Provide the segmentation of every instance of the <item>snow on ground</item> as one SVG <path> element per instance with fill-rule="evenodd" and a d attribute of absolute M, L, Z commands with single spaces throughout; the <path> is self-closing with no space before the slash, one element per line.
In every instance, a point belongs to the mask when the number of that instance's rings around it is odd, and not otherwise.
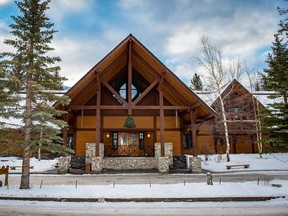
<path fill-rule="evenodd" d="M 32 173 L 39 172 L 44 172 L 46 171 L 55 169 L 55 165 L 58 163 L 58 159 L 50 160 L 39 160 L 35 158 L 30 158 L 30 166 L 33 166 L 33 169 L 30 169 L 31 174 Z M 0 157 L 0 167 L 9 165 L 10 167 L 13 166 L 19 166 L 17 169 L 8 171 L 11 173 L 17 173 L 21 172 L 22 160 L 21 158 L 15 157 Z"/>
<path fill-rule="evenodd" d="M 262 183 L 258 185 L 256 181 L 236 183 L 229 182 L 221 183 L 222 184 L 217 183 L 213 185 L 208 185 L 204 183 L 169 184 L 151 184 L 115 185 L 81 185 L 81 179 L 77 186 L 69 185 L 49 185 L 35 186 L 28 190 L 20 190 L 18 186 L 15 185 L 7 187 L 0 188 L 0 196 L 11 197 L 33 197 L 66 198 L 102 198 L 100 197 L 109 198 L 186 198 L 209 197 L 247 197 L 284 196 L 288 196 L 288 181 L 275 179 L 271 181 L 270 184 L 264 184 Z M 273 183 L 283 185 L 280 188 L 271 186 Z"/>
<path fill-rule="evenodd" d="M 219 161 L 218 157 L 220 156 L 216 155 L 209 155 L 209 157 L 208 161 L 204 161 L 204 155 L 200 156 L 202 159 L 202 168 L 213 172 L 228 172 L 239 171 L 239 169 L 240 168 L 232 168 L 231 170 L 227 170 L 226 165 L 231 164 L 248 164 L 250 165 L 247 171 L 256 171 L 264 170 L 262 171 L 273 170 L 281 170 L 288 171 L 288 153 L 279 153 L 275 154 L 263 154 L 261 159 L 259 155 L 260 154 L 231 154 L 230 157 L 231 161 L 230 162 L 226 162 L 226 157 L 225 155 L 221 155 L 222 160 Z M 243 171 L 242 167 L 240 169 L 241 170 Z"/>
<path fill-rule="evenodd" d="M 81 176 L 80 176 L 78 185 L 64 185 L 47 185 L 43 184 L 41 189 L 39 185 L 31 188 L 31 190 L 20 190 L 18 185 L 12 185 L 0 188 L 0 196 L 15 197 L 44 197 L 91 198 L 98 198 L 102 197 L 109 198 L 146 198 L 153 197 L 157 198 L 170 197 L 229 197 L 238 196 L 242 197 L 246 196 L 250 197 L 257 196 L 288 196 L 288 181 L 275 179 L 267 184 L 263 183 L 259 184 L 255 181 L 243 182 L 235 182 L 215 183 L 212 187 L 205 182 L 201 183 L 165 184 L 150 184 L 112 185 L 81 185 Z M 231 155 L 231 162 L 227 163 L 224 157 L 218 162 L 218 155 L 210 155 L 208 161 L 205 161 L 203 156 L 202 168 L 208 170 L 215 172 L 233 172 L 238 171 L 242 172 L 247 171 L 275 170 L 288 171 L 288 153 L 280 154 L 265 154 L 261 160 L 258 154 L 243 154 Z M 39 161 L 35 158 L 31 158 L 31 166 L 35 166 L 30 172 L 42 172 L 53 169 L 58 160 L 43 160 Z M 14 157 L 2 157 L 0 160 L 0 166 L 8 165 L 13 166 L 21 166 L 21 159 Z M 230 170 L 226 170 L 226 164 L 241 164 L 246 163 L 250 164 L 250 168 L 246 169 L 242 168 L 237 168 Z M 272 187 L 272 184 L 281 184 L 283 187 Z M 11 171 L 12 172 L 21 172 L 21 170 Z M 42 178 L 45 179 L 45 173 Z"/>
<path fill-rule="evenodd" d="M 232 168 L 231 170 L 227 170 L 226 165 L 231 164 L 248 164 L 251 166 L 247 169 L 245 171 L 256 171 L 279 170 L 288 171 L 288 153 L 278 153 L 274 154 L 263 154 L 261 159 L 259 154 L 230 154 L 231 162 L 227 163 L 225 155 L 221 155 L 222 160 L 219 160 L 219 155 L 208 155 L 208 161 L 205 161 L 205 157 L 206 156 L 202 155 L 198 156 L 202 159 L 202 168 L 209 171 L 214 172 L 225 172 L 244 171 L 242 167 L 240 168 Z M 43 172 L 55 169 L 55 165 L 58 163 L 58 159 L 50 160 L 43 160 L 39 161 L 35 158 L 30 158 L 30 165 L 35 167 L 31 168 L 31 173 L 36 172 Z M 22 162 L 21 158 L 13 157 L 0 157 L 0 167 L 8 165 L 11 166 L 21 166 Z M 21 168 L 17 170 L 11 170 L 11 173 L 17 173 L 21 172 Z M 191 156 L 187 155 L 187 159 Z"/>
<path fill-rule="evenodd" d="M 94 185 L 81 184 L 81 175 L 77 176 L 78 182 L 77 186 L 72 184 L 68 185 L 58 184 L 51 185 L 45 184 L 45 171 L 55 169 L 58 160 L 43 160 L 39 161 L 31 157 L 30 164 L 35 167 L 30 172 L 43 173 L 35 175 L 43 177 L 44 183 L 35 185 L 29 190 L 20 190 L 18 184 L 0 187 L 0 197 L 67 198 L 95 198 L 104 201 L 104 202 L 51 202 L 4 200 L 0 200 L 0 215 L 24 215 L 22 216 L 50 215 L 133 215 L 205 215 L 287 215 L 288 207 L 288 181 L 281 179 L 274 179 L 269 182 L 245 181 L 247 182 L 214 182 L 214 185 L 209 185 L 205 182 L 198 183 L 188 182 L 190 183 L 152 184 L 127 184 L 123 185 L 119 184 L 92 184 Z M 205 155 L 200 156 L 202 159 L 202 168 L 214 172 L 227 172 L 227 176 L 234 172 L 258 171 L 267 173 L 277 170 L 281 173 L 287 173 L 288 169 L 288 153 L 284 154 L 263 155 L 261 160 L 257 154 L 247 154 L 231 155 L 231 160 L 230 164 L 237 164 L 250 163 L 249 169 L 237 168 L 230 170 L 226 170 L 227 163 L 223 154 L 220 162 L 217 155 L 210 155 L 208 161 L 205 161 Z M 105 202 L 106 198 L 167 198 L 228 197 L 258 197 L 265 196 L 286 197 L 272 200 L 256 202 L 144 202 Z M 0 166 L 8 165 L 13 166 L 21 166 L 22 162 L 21 158 L 11 157 L 0 157 Z M 20 178 L 21 169 L 12 172 L 11 178 Z M 273 187 L 272 184 L 281 184 L 283 187 Z M 0 178 L 3 182 L 4 174 Z M 52 176 L 57 178 L 58 174 Z"/>

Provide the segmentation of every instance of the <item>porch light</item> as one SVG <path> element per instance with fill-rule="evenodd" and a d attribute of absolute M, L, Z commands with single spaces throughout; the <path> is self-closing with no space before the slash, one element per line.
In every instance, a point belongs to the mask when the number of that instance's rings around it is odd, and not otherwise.
<path fill-rule="evenodd" d="M 106 136 L 108 139 L 110 137 L 110 133 L 107 133 Z"/>
<path fill-rule="evenodd" d="M 150 138 L 151 134 L 150 136 L 150 133 L 147 133 L 147 137 Z"/>

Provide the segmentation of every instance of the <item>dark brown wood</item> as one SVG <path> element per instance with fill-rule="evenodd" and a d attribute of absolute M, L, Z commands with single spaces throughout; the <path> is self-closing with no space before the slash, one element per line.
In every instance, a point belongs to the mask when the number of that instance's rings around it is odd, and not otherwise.
<path fill-rule="evenodd" d="M 67 138 L 68 130 L 67 132 L 68 128 L 69 127 L 65 127 L 63 129 L 63 145 L 66 146 L 67 146 Z M 68 113 L 67 113 L 65 114 L 64 115 L 64 120 L 67 124 L 67 126 L 68 126 Z M 66 112 L 67 112 L 67 111 L 65 108 Z"/>
<path fill-rule="evenodd" d="M 97 90 L 96 97 L 97 95 L 96 108 L 96 157 L 99 157 L 99 151 L 100 137 L 101 121 L 101 112 L 100 108 L 101 102 L 101 84 L 100 80 L 99 73 L 97 73 Z"/>
<path fill-rule="evenodd" d="M 126 101 L 119 95 L 119 93 L 114 90 L 106 81 L 103 80 L 101 81 L 106 88 L 120 100 L 122 104 L 126 106 L 128 105 Z"/>
<path fill-rule="evenodd" d="M 100 109 L 105 110 L 127 110 L 128 108 L 128 106 L 122 106 L 104 105 L 100 105 Z M 97 109 L 97 106 L 90 105 L 87 105 L 83 106 L 69 106 L 69 109 L 74 110 L 93 110 Z M 154 106 L 134 106 L 133 109 L 138 110 L 158 110 L 162 107 L 156 105 Z M 166 110 L 186 110 L 191 108 L 188 106 L 163 106 L 163 109 Z"/>
<path fill-rule="evenodd" d="M 3 174 L 5 175 L 5 180 L 4 185 L 7 186 L 8 184 L 9 169 L 9 166 L 4 167 L 6 166 L 2 166 L 2 168 L 0 170 L 0 175 Z"/>
<path fill-rule="evenodd" d="M 190 115 L 191 113 L 191 131 L 192 135 L 193 151 L 193 155 L 194 157 L 198 155 L 198 148 L 196 128 L 197 127 L 196 123 L 197 115 L 196 109 L 198 109 L 196 108 L 192 110 L 191 109 Z"/>
<path fill-rule="evenodd" d="M 126 89 L 128 91 L 126 95 L 127 95 L 128 99 L 128 115 L 132 115 L 132 42 L 133 41 L 129 40 L 129 46 L 128 50 L 129 48 L 128 55 L 128 81 Z"/>
<path fill-rule="evenodd" d="M 165 151 L 164 146 L 165 148 L 164 141 L 164 104 L 163 89 L 164 75 L 164 71 L 161 77 L 159 85 L 159 96 L 160 112 L 160 135 L 161 151 L 161 157 L 164 157 L 165 153 Z"/>
<path fill-rule="evenodd" d="M 157 79 L 151 84 L 150 85 L 147 89 L 146 87 L 145 91 L 133 102 L 133 106 L 137 105 L 137 103 L 141 101 L 154 87 L 158 84 L 160 79 Z"/>

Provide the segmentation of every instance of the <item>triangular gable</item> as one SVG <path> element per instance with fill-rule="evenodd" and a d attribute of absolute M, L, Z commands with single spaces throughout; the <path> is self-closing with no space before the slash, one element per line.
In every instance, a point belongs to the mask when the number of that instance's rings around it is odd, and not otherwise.
<path fill-rule="evenodd" d="M 210 116 L 211 117 L 217 116 L 213 110 L 192 91 L 172 72 L 141 43 L 131 34 L 127 37 L 78 81 L 66 94 L 67 96 L 71 98 L 71 104 L 82 105 L 93 97 L 97 89 L 97 73 L 100 78 L 102 83 L 113 92 L 117 96 L 116 90 L 111 87 L 109 83 L 114 77 L 126 70 L 130 52 L 133 70 L 137 71 L 141 77 L 145 78 L 145 81 L 148 83 L 147 88 L 154 88 L 163 75 L 163 97 L 173 106 L 178 107 L 182 106 L 194 108 L 197 106 L 197 119 L 205 119 Z M 61 109 L 61 105 L 56 105 L 57 109 Z M 126 102 L 120 98 L 124 104 Z M 132 43 L 132 47 L 128 45 Z M 145 90 L 142 94 L 146 94 Z"/>
<path fill-rule="evenodd" d="M 234 94 L 236 91 L 239 96 L 244 96 L 242 95 L 248 94 L 254 101 L 258 103 L 258 105 L 260 108 L 264 108 L 263 104 L 249 91 L 239 82 L 235 79 L 231 81 L 229 85 L 225 88 L 221 94 L 222 98 L 226 99 L 224 98 L 228 97 L 229 99 L 229 95 L 233 90 Z M 219 100 L 219 98 L 216 98 L 216 99 L 212 104 L 211 106 L 214 107 Z"/>

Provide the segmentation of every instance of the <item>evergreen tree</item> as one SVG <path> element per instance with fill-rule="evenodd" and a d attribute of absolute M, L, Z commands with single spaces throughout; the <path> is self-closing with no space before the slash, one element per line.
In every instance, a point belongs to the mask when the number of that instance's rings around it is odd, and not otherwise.
<path fill-rule="evenodd" d="M 23 152 L 22 174 L 21 178 L 20 189 L 28 189 L 30 186 L 29 180 L 30 170 L 30 156 L 40 148 L 45 150 L 64 153 L 71 153 L 71 150 L 61 145 L 62 140 L 59 136 L 60 130 L 67 124 L 63 121 L 56 118 L 65 112 L 54 109 L 52 105 L 56 101 L 64 105 L 69 103 L 69 98 L 57 95 L 53 92 L 62 89 L 64 77 L 59 76 L 60 66 L 53 66 L 62 59 L 58 57 L 51 57 L 48 52 L 54 50 L 49 46 L 53 38 L 53 35 L 56 31 L 52 29 L 53 25 L 45 14 L 50 0 L 24 0 L 15 2 L 19 9 L 21 14 L 20 16 L 12 16 L 14 23 L 10 25 L 11 33 L 15 38 L 5 40 L 4 43 L 13 47 L 16 51 L 3 53 L 5 73 L 14 79 L 19 81 L 13 86 L 16 86 L 18 93 L 25 92 L 23 99 L 18 101 L 18 105 L 22 108 L 19 112 L 24 124 L 23 130 L 24 132 L 24 139 L 20 147 Z"/>
<path fill-rule="evenodd" d="M 193 90 L 198 90 L 196 91 L 203 90 L 203 86 L 202 81 L 200 75 L 199 76 L 196 72 L 191 80 L 191 84 L 190 88 Z"/>
<path fill-rule="evenodd" d="M 283 18 L 285 19 L 280 20 L 279 27 L 280 25 L 280 29 L 278 31 L 279 34 L 283 34 L 287 36 L 285 37 L 288 38 L 288 17 Z M 287 8 L 283 8 L 277 7 L 277 9 L 279 13 L 279 15 L 284 16 L 288 14 L 288 10 Z M 288 3 L 288 0 L 284 0 L 284 1 Z"/>
<path fill-rule="evenodd" d="M 286 15 L 285 19 L 281 19 L 279 24 L 280 28 L 274 36 L 275 40 L 272 44 L 272 53 L 269 53 L 266 61 L 268 65 L 268 68 L 264 70 L 264 75 L 263 73 L 262 78 L 265 90 L 275 91 L 277 93 L 270 96 L 271 99 L 275 99 L 273 103 L 268 105 L 268 109 L 264 111 L 260 117 L 262 121 L 264 130 L 271 136 L 266 141 L 272 142 L 274 144 L 272 147 L 276 148 L 280 147 L 280 149 L 288 147 L 288 104 L 287 100 L 288 94 L 288 51 L 287 47 L 288 43 L 287 39 L 288 33 L 287 23 L 288 19 L 288 9 L 277 7 L 280 16 Z"/>
<path fill-rule="evenodd" d="M 273 42 L 272 51 L 272 55 L 270 52 L 267 58 L 268 68 L 264 70 L 263 78 L 266 91 L 267 90 L 274 91 L 277 93 L 268 97 L 274 100 L 273 103 L 268 105 L 268 109 L 262 113 L 261 118 L 263 128 L 266 132 L 270 134 L 270 138 L 266 141 L 274 143 L 274 147 L 279 147 L 288 146 L 288 104 L 287 100 L 288 94 L 288 55 L 287 42 L 283 42 L 284 38 L 280 38 L 279 34 L 275 34 L 275 42 Z"/>

